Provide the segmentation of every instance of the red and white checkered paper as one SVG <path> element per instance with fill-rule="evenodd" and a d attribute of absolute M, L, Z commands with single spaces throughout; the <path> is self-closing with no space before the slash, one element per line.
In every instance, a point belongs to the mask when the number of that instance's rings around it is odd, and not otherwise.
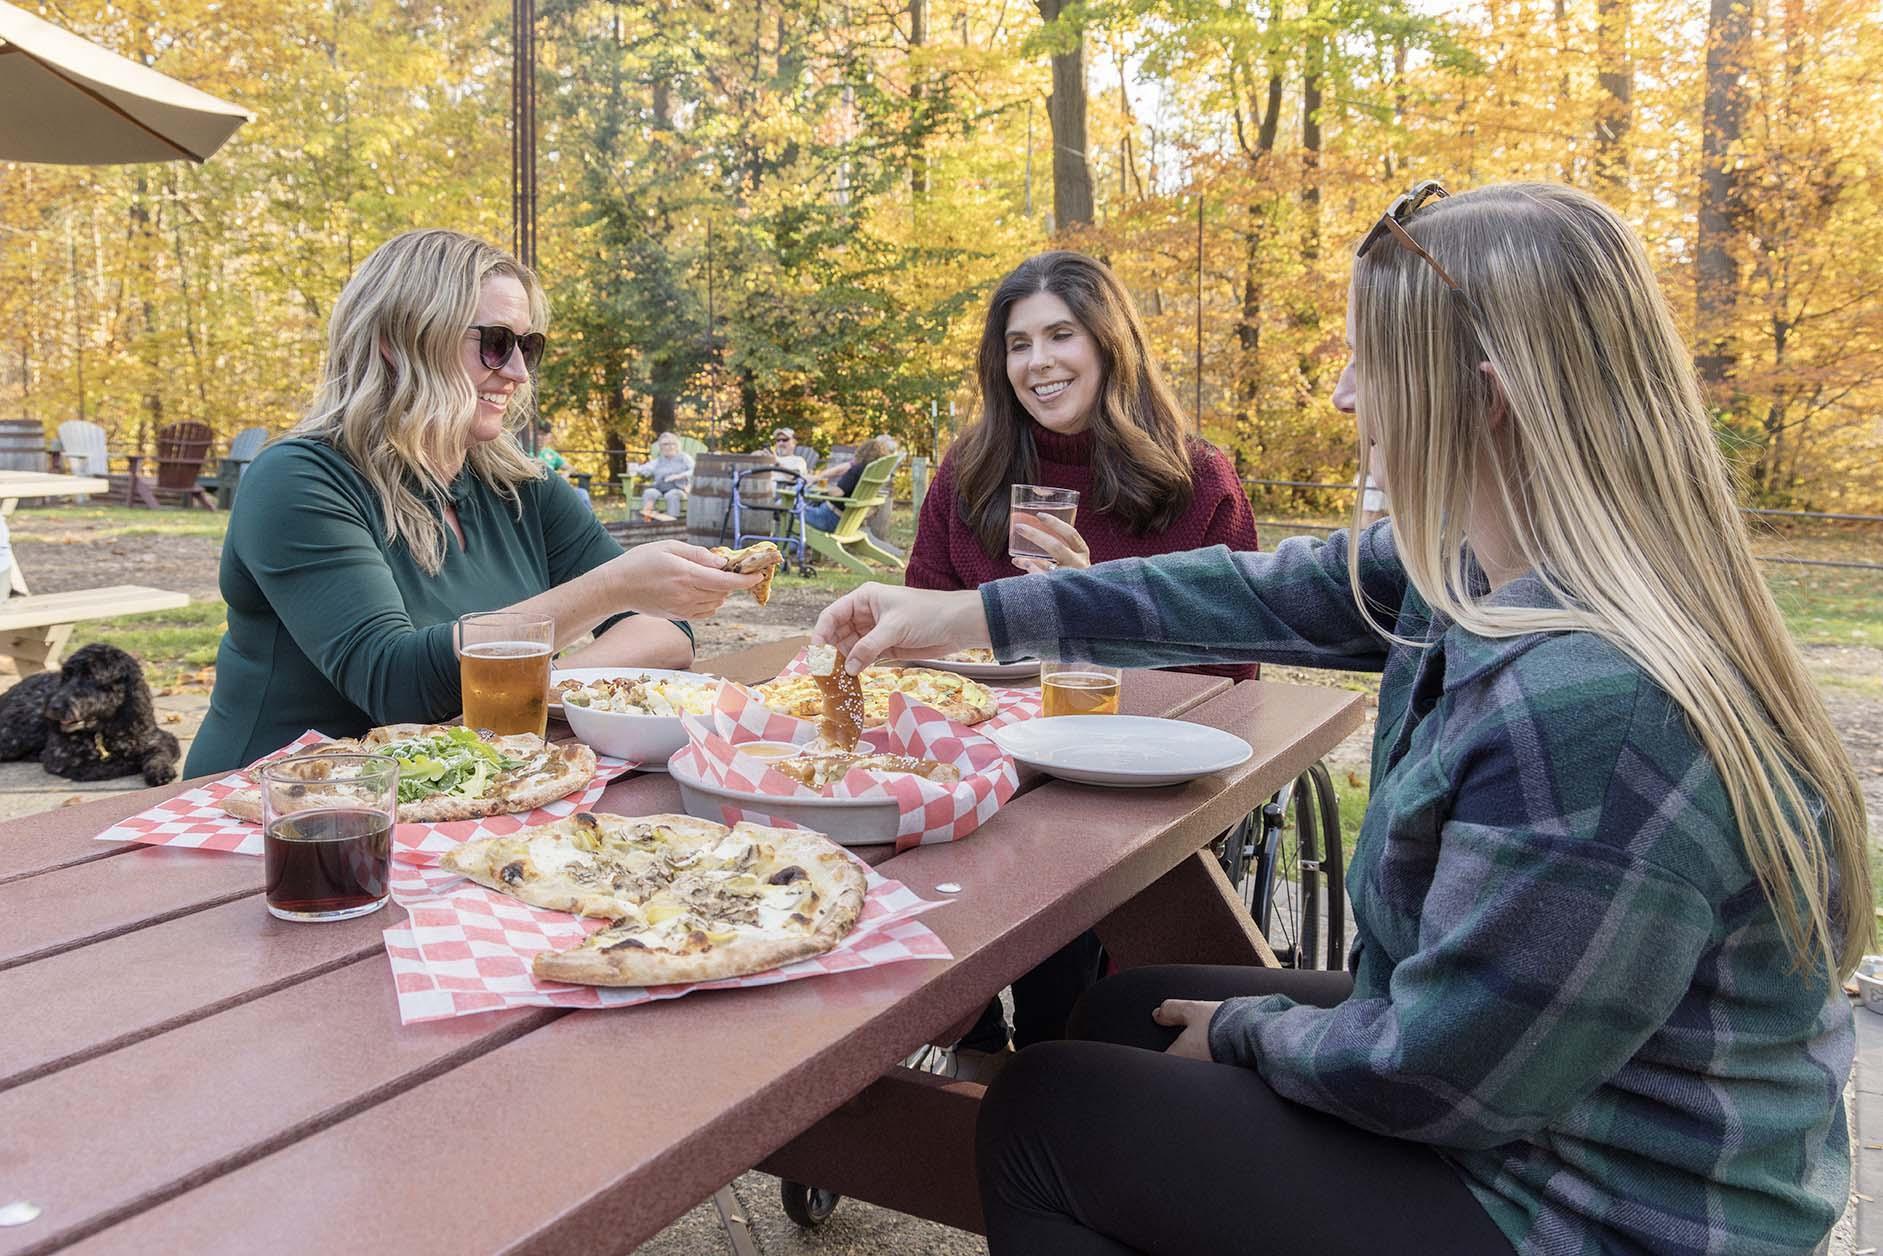
<path fill-rule="evenodd" d="M 909 888 L 866 869 L 868 886 L 864 908 L 853 931 L 833 951 L 760 973 L 708 982 L 642 987 L 595 987 L 540 981 L 531 974 L 530 962 L 537 953 L 571 948 L 607 922 L 539 909 L 476 885 L 441 868 L 394 863 L 394 895 L 409 911 L 406 923 L 384 930 L 384 940 L 394 975 L 402 1024 L 528 1006 L 583 1008 L 623 1007 L 679 997 L 695 991 L 752 987 L 912 960 L 953 958 L 945 943 L 915 917 L 945 902 L 923 900 Z"/>
<path fill-rule="evenodd" d="M 1042 713 L 1043 695 L 1037 686 L 1030 688 L 1004 687 L 977 681 L 996 698 L 997 713 L 989 719 L 971 727 L 982 733 L 1022 721 L 1039 717 Z M 779 673 L 780 677 L 809 673 L 807 646 Z M 932 668 L 919 670 L 937 670 Z"/>
<path fill-rule="evenodd" d="M 259 856 L 263 853 L 263 833 L 259 823 L 240 820 L 222 811 L 218 804 L 231 793 L 256 787 L 250 773 L 263 764 L 307 750 L 331 739 L 311 729 L 282 749 L 260 759 L 246 770 L 182 793 L 122 821 L 98 835 L 97 840 L 120 841 Z M 581 791 L 526 813 L 440 823 L 396 825 L 394 835 L 394 857 L 433 864 L 443 852 L 463 842 L 477 838 L 506 835 L 524 827 L 563 818 L 597 804 L 607 784 L 635 766 L 623 760 L 599 755 L 596 774 Z"/>
<path fill-rule="evenodd" d="M 750 807 L 726 806 L 726 822 L 785 823 L 766 816 L 765 797 L 895 799 L 899 808 L 896 849 L 960 839 L 975 830 L 1015 793 L 1018 777 L 1012 760 L 991 740 L 898 692 L 890 695 L 888 723 L 863 734 L 862 743 L 870 749 L 954 764 L 963 778 L 952 786 L 907 773 L 873 774 L 855 770 L 822 794 L 777 771 L 770 763 L 744 754 L 739 747 L 764 739 L 806 745 L 817 738 L 817 724 L 773 712 L 752 695 L 733 686 L 724 686 L 710 716 L 683 718 L 690 742 L 679 754 L 699 777 L 711 784 L 755 796 Z"/>

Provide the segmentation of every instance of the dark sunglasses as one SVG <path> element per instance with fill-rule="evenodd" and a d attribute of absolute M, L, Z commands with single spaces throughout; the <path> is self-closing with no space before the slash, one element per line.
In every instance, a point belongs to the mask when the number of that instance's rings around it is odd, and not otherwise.
<path fill-rule="evenodd" d="M 534 332 L 519 335 L 506 326 L 472 325 L 466 335 L 475 335 L 480 343 L 479 356 L 482 363 L 488 370 L 501 370 L 509 361 L 520 346 L 525 369 L 534 373 L 547 346 L 544 333 Z"/>
<path fill-rule="evenodd" d="M 1429 200 L 1445 198 L 1450 194 L 1438 181 L 1426 180 L 1417 184 L 1408 192 L 1395 199 L 1363 239 L 1355 253 L 1355 258 L 1364 258 L 1383 239 L 1390 238 L 1402 248 L 1417 255 L 1430 265 L 1450 290 L 1464 296 L 1463 286 L 1453 279 L 1441 263 L 1412 237 L 1403 225 Z"/>

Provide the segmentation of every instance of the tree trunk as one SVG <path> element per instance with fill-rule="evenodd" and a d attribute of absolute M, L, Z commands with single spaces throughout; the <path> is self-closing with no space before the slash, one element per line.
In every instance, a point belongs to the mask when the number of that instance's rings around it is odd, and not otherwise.
<path fill-rule="evenodd" d="M 908 0 L 907 8 L 910 25 L 909 45 L 912 63 L 919 57 L 917 50 L 928 44 L 929 0 Z M 919 197 L 930 191 L 929 167 L 923 148 L 923 137 L 918 133 L 910 165 L 911 191 Z M 922 112 L 925 89 L 921 68 L 914 68 L 911 75 L 910 95 L 918 118 Z"/>
<path fill-rule="evenodd" d="M 1736 399 L 1724 394 L 1736 369 L 1733 329 L 1739 286 L 1738 264 L 1731 245 L 1740 215 L 1741 192 L 1731 150 L 1742 136 L 1745 107 L 1742 85 L 1750 36 L 1750 9 L 1744 0 L 1711 0 L 1706 60 L 1700 198 L 1695 262 L 1696 296 L 1697 365 L 1702 380 L 1725 410 L 1736 409 Z"/>
<path fill-rule="evenodd" d="M 1597 38 L 1600 94 L 1597 101 L 1595 121 L 1595 175 L 1599 187 L 1610 194 L 1626 190 L 1630 168 L 1627 140 L 1632 121 L 1633 68 L 1630 52 L 1631 0 L 1597 0 L 1598 27 Z"/>
<path fill-rule="evenodd" d="M 1094 195 L 1087 157 L 1087 97 L 1083 66 L 1083 40 L 1081 36 L 1069 51 L 1052 55 L 1052 92 L 1048 105 L 1053 147 L 1054 197 L 1054 228 L 1057 233 L 1094 222 Z M 1049 24 L 1058 19 L 1067 0 L 1036 0 L 1041 17 Z"/>

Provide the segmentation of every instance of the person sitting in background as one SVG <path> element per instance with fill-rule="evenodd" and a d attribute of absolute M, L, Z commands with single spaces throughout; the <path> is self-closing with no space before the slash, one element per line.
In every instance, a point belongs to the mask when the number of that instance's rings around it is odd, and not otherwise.
<path fill-rule="evenodd" d="M 535 458 L 562 479 L 569 480 L 585 506 L 591 506 L 590 495 L 586 489 L 574 485 L 570 475 L 568 460 L 550 444 L 553 433 L 553 423 L 549 418 L 539 416 L 534 422 L 537 444 Z"/>
<path fill-rule="evenodd" d="M 847 498 L 853 494 L 865 470 L 872 461 L 900 452 L 899 442 L 890 434 L 878 434 L 865 442 L 848 462 L 833 464 L 813 476 L 813 484 L 832 478 L 836 481 L 831 491 L 836 497 Z M 805 512 L 805 524 L 826 532 L 834 530 L 842 518 L 839 510 L 831 504 L 812 499 Z"/>
<path fill-rule="evenodd" d="M 1383 485 L 1384 476 L 1379 449 L 1375 446 L 1370 450 L 1361 503 L 1360 522 L 1363 529 L 1389 514 L 1390 507 Z"/>
<path fill-rule="evenodd" d="M 1259 547 L 1252 511 L 1229 459 L 1203 440 L 1186 436 L 1184 415 L 1159 375 L 1131 295 L 1103 263 L 1075 252 L 1053 251 L 1028 259 L 1000 282 L 988 306 L 977 360 L 982 414 L 949 450 L 925 499 L 904 582 L 914 589 L 964 590 L 1023 573 L 1009 555 L 1010 485 L 1021 483 L 1079 490 L 1076 527 L 1044 515 L 1027 515 L 1017 526 L 1062 569 L 1080 569 L 1111 559 L 1222 545 L 1236 552 Z M 1101 952 L 1096 935 L 1088 932 L 1014 982 L 1015 1047 L 1060 1037 L 1074 1002 L 1097 979 Z M 961 1076 L 984 1080 L 1007 1059 L 1010 1032 L 997 999 L 956 1047 Z M 1206 669 L 1239 680 L 1256 675 L 1247 663 Z M 1026 571 L 1044 568 L 1037 560 L 1022 559 Z"/>
<path fill-rule="evenodd" d="M 809 467 L 806 458 L 798 452 L 794 429 L 781 427 L 773 431 L 770 450 L 774 465 L 780 469 L 794 472 L 798 475 L 808 477 Z"/>
<path fill-rule="evenodd" d="M 682 500 L 688 490 L 695 464 L 692 456 L 684 452 L 678 435 L 670 431 L 659 434 L 655 445 L 654 456 L 649 462 L 628 466 L 630 474 L 650 477 L 650 486 L 643 491 L 642 519 L 651 521 L 671 522 L 679 516 Z M 655 510 L 656 502 L 661 502 L 666 509 Z"/>
<path fill-rule="evenodd" d="M 544 349 L 547 305 L 535 274 L 494 246 L 454 231 L 419 229 L 376 248 L 348 282 L 334 305 L 320 387 L 305 419 L 262 451 L 246 473 L 225 537 L 219 576 L 229 624 L 219 648 L 210 707 L 186 769 L 193 776 L 239 768 L 309 730 L 352 737 L 380 724 L 450 720 L 462 707 L 452 622 L 463 613 L 506 608 L 554 617 L 558 648 L 595 631 L 596 641 L 566 659 L 572 665 L 686 667 L 694 653 L 685 617 L 712 614 L 732 591 L 752 587 L 761 578 L 724 572 L 724 558 L 674 540 L 643 545 L 625 554 L 567 484 L 525 453 L 514 438 L 529 412 L 532 372 Z"/>
<path fill-rule="evenodd" d="M 1863 788 L 1761 572 L 1692 359 L 1639 236 L 1594 197 L 1550 184 L 1495 186 L 1452 197 L 1430 182 L 1393 201 L 1357 249 L 1346 324 L 1352 357 L 1333 398 L 1381 453 L 1392 520 L 1255 555 L 1217 550 L 1134 559 L 941 593 L 866 585 L 824 612 L 815 635 L 848 654 L 848 666 L 989 645 L 1000 658 L 1059 651 L 1114 666 L 1241 658 L 1381 672 L 1371 791 L 1349 873 L 1356 929 L 1349 973 L 1196 964 L 1134 968 L 1098 985 L 1073 1017 L 1075 1038 L 1021 1053 L 985 1093 L 974 1153 L 993 1256 L 1268 1251 L 1469 1255 L 1811 1253 L 1847 1208 L 1851 1175 L 1845 1092 L 1857 1042 L 1843 986 L 1875 935 Z"/>

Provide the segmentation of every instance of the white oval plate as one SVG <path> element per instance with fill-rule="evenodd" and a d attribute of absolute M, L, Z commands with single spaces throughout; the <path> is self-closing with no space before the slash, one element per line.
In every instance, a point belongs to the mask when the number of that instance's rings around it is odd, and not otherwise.
<path fill-rule="evenodd" d="M 943 659 L 902 659 L 893 661 L 898 666 L 921 667 L 951 672 L 976 681 L 1011 685 L 1015 682 L 1038 685 L 1040 663 L 1035 658 L 1007 663 L 982 663 Z"/>
<path fill-rule="evenodd" d="M 1149 787 L 1173 784 L 1238 766 L 1252 757 L 1253 749 L 1245 740 L 1224 731 L 1186 721 L 1123 715 L 1087 715 L 1038 718 L 1009 725 L 988 734 L 1013 758 L 1062 779 L 1109 786 Z"/>

